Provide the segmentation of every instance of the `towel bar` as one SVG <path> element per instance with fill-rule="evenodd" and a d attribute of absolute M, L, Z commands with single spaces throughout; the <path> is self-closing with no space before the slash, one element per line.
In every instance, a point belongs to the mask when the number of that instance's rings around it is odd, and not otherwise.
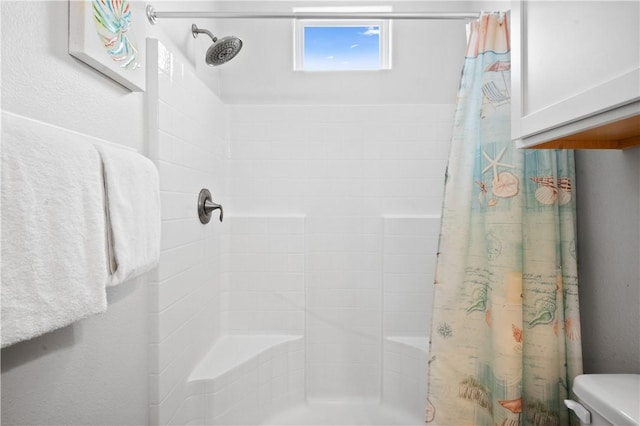
<path fill-rule="evenodd" d="M 199 192 L 198 203 L 198 215 L 201 223 L 205 224 L 209 222 L 211 218 L 213 210 L 220 210 L 220 214 L 219 219 L 221 223 L 223 220 L 223 206 L 212 201 L 211 193 L 208 189 L 204 188 Z"/>

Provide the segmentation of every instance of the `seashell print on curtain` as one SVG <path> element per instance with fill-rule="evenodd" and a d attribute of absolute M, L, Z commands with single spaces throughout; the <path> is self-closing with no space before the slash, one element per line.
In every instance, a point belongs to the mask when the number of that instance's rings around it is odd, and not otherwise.
<path fill-rule="evenodd" d="M 435 425 L 568 425 L 571 421 L 562 400 L 568 397 L 574 377 L 582 372 L 575 232 L 574 159 L 572 150 L 517 150 L 510 139 L 510 75 L 509 14 L 490 13 L 473 22 L 459 89 L 454 132 L 447 171 L 435 284 L 431 342 L 429 392 L 426 404 L 426 422 Z"/>

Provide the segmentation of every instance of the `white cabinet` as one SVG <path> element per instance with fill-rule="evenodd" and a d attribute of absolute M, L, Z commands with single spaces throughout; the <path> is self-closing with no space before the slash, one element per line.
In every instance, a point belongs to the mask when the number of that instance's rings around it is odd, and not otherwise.
<path fill-rule="evenodd" d="M 606 1 L 521 1 L 513 1 L 511 14 L 512 68 L 512 136 L 518 147 L 531 147 L 552 141 L 566 141 L 561 147 L 574 147 L 568 142 L 591 139 L 591 147 L 607 147 L 607 138 L 617 138 L 622 147 L 640 144 L 640 0 Z"/>

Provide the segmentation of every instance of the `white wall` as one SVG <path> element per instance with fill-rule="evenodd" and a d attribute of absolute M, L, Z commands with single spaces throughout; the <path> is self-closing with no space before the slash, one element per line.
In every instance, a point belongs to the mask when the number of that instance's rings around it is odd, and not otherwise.
<path fill-rule="evenodd" d="M 581 321 L 584 365 L 584 373 L 640 373 L 640 338 L 637 331 L 640 320 L 640 270 L 637 263 L 640 258 L 640 147 L 623 151 L 576 151 L 578 243 Z"/>
<path fill-rule="evenodd" d="M 278 334 L 303 336 L 305 328 L 305 219 L 301 216 L 258 216 L 254 215 L 247 217 L 227 216 L 224 232 L 222 248 L 222 292 L 221 315 L 222 329 L 228 334 Z M 230 214 L 238 214 L 233 209 Z"/>
<path fill-rule="evenodd" d="M 149 115 L 149 142 L 154 148 L 152 156 L 159 169 L 162 210 L 162 235 L 160 264 L 153 277 L 150 289 L 151 296 L 150 313 L 150 424 L 184 424 L 187 414 L 187 379 L 197 363 L 220 335 L 221 234 L 228 222 L 219 223 L 219 212 L 214 212 L 212 220 L 206 225 L 199 222 L 196 206 L 200 189 L 208 187 L 215 201 L 223 203 L 226 198 L 224 156 L 226 145 L 225 137 L 226 131 L 224 106 L 217 96 L 195 76 L 195 71 L 185 58 L 161 44 L 150 40 L 148 47 L 149 65 L 153 75 L 148 79 L 147 104 Z"/>
<path fill-rule="evenodd" d="M 64 1 L 44 1 L 40 2 L 2 1 L 2 109 L 87 134 L 130 146 L 142 150 L 144 126 L 139 119 L 142 113 L 143 93 L 133 93 L 68 54 L 68 3 Z"/>
<path fill-rule="evenodd" d="M 394 256 L 393 237 L 400 229 L 420 236 L 424 230 L 411 216 L 440 215 L 444 175 L 454 110 L 451 104 L 380 105 L 229 105 L 229 188 L 226 203 L 229 211 L 237 215 L 264 216 L 305 215 L 305 288 L 306 300 L 307 396 L 312 399 L 358 398 L 376 399 L 380 396 L 384 279 L 390 287 L 403 279 L 398 268 L 412 278 L 425 276 L 429 245 L 419 242 L 407 256 Z M 426 278 L 416 296 L 424 299 L 424 309 L 404 317 L 393 312 L 416 309 L 411 299 L 393 299 L 391 287 L 387 293 L 389 332 L 408 335 L 428 332 L 428 293 L 432 280 Z M 384 216 L 395 215 L 398 227 L 388 230 L 386 253 L 384 243 Z M 422 263 L 409 261 L 419 256 L 425 256 Z"/>
<path fill-rule="evenodd" d="M 143 278 L 108 290 L 108 311 L 32 340 L 2 349 L 2 424 L 146 424 L 148 419 L 147 368 L 147 282 Z M 67 54 L 68 32 L 68 5 L 66 1 L 48 2 L 21 2 L 1 1 L 2 57 L 2 109 L 142 150 L 144 129 L 142 121 L 143 95 L 132 93 Z"/>
<path fill-rule="evenodd" d="M 307 72 L 293 71 L 293 26 L 290 20 L 225 20 L 206 23 L 215 34 L 224 35 L 232 34 L 244 40 L 243 50 L 230 62 L 220 69 L 220 95 L 226 103 L 248 104 L 252 103 L 267 104 L 275 103 L 298 104 L 383 104 L 450 103 L 455 100 L 455 93 L 463 60 L 465 38 L 464 21 L 395 21 L 392 25 L 392 55 L 393 69 L 389 71 L 349 72 Z M 447 1 L 410 2 L 406 1 L 366 2 L 356 1 L 368 6 L 377 4 L 392 5 L 395 11 L 425 10 L 430 11 L 458 11 L 481 10 L 483 5 L 477 2 Z M 259 1 L 222 2 L 218 5 L 220 10 L 269 11 L 291 12 L 295 6 L 314 6 L 326 2 L 303 1 Z"/>
<path fill-rule="evenodd" d="M 421 336 L 427 340 L 431 330 L 431 316 L 433 297 L 433 286 L 440 231 L 440 215 L 431 214 L 427 216 L 392 216 L 384 218 L 383 253 L 383 336 Z"/>

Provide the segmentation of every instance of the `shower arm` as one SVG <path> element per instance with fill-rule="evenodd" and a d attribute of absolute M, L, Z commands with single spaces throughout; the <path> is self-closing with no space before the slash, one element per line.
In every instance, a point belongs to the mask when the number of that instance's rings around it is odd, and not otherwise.
<path fill-rule="evenodd" d="M 216 12 L 194 11 L 158 11 L 151 5 L 147 5 L 146 10 L 146 14 L 148 19 L 151 24 L 156 24 L 158 19 L 165 19 L 169 18 L 176 19 L 200 18 L 209 19 L 363 19 L 367 20 L 384 19 L 417 20 L 467 20 L 479 18 L 481 14 L 477 12 L 368 12 L 360 13 L 326 12 L 319 13 L 315 12 L 295 12 L 291 13 L 269 12 L 253 13 L 255 12 Z"/>
<path fill-rule="evenodd" d="M 214 43 L 218 40 L 209 30 L 204 29 L 200 29 L 194 24 L 192 24 L 192 34 L 194 38 L 197 38 L 198 34 L 205 34 L 209 36 Z"/>

